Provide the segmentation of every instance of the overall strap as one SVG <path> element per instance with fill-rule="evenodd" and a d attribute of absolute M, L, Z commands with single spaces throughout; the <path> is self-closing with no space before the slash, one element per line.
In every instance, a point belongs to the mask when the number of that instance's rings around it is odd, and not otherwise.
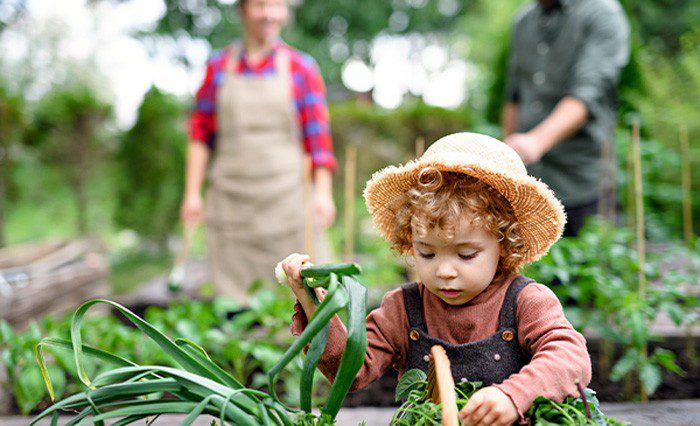
<path fill-rule="evenodd" d="M 425 327 L 422 312 L 422 300 L 419 292 L 419 288 L 416 282 L 408 283 L 401 286 L 404 298 L 404 303 L 409 323 L 410 329 L 417 328 L 425 331 Z"/>
<path fill-rule="evenodd" d="M 521 276 L 519 276 L 512 281 L 507 290 L 499 314 L 499 329 L 507 328 L 516 329 L 516 315 L 517 301 L 519 294 L 523 288 L 529 284 L 534 282 L 534 280 Z"/>

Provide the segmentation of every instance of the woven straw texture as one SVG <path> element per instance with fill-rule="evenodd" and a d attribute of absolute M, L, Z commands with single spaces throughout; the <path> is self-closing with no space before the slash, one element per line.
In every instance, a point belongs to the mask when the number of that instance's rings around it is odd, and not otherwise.
<path fill-rule="evenodd" d="M 495 189 L 510 202 L 518 222 L 518 230 L 525 243 L 523 258 L 518 268 L 530 262 L 537 260 L 547 253 L 552 244 L 561 237 L 566 219 L 562 205 L 546 184 L 527 174 L 525 167 L 517 153 L 501 141 L 484 135 L 466 132 L 448 135 L 437 141 L 428 148 L 423 156 L 402 166 L 389 166 L 375 173 L 367 183 L 364 193 L 366 204 L 375 224 L 382 236 L 390 241 L 394 241 L 394 226 L 396 211 L 405 192 L 416 184 L 419 173 L 423 168 L 431 166 L 441 171 L 462 173 L 475 177 Z"/>

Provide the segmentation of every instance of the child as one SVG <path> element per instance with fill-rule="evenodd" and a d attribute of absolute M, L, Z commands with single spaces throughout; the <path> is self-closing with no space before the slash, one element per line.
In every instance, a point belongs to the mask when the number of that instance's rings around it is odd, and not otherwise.
<path fill-rule="evenodd" d="M 517 274 L 522 266 L 543 256 L 561 235 L 565 221 L 562 205 L 547 186 L 529 175 L 515 151 L 494 138 L 472 133 L 459 133 L 444 137 L 432 145 L 421 158 L 400 167 L 390 166 L 376 173 L 368 183 L 364 193 L 367 206 L 378 229 L 397 251 L 410 255 L 415 261 L 418 283 L 407 284 L 386 294 L 380 307 L 367 316 L 368 347 L 364 363 L 351 389 L 364 388 L 392 366 L 402 373 L 411 368 L 427 369 L 431 345 L 441 344 L 449 355 L 455 380 L 483 381 L 485 387 L 474 394 L 459 414 L 465 425 L 509 424 L 524 420 L 524 415 L 538 395 L 560 401 L 567 396 L 577 394 L 575 380 L 587 385 L 591 377 L 591 366 L 584 339 L 566 319 L 559 301 L 549 289 Z M 309 256 L 292 254 L 282 262 L 289 284 L 298 300 L 291 329 L 294 334 L 301 333 L 315 307 L 301 284 L 300 271 Z M 321 371 L 331 380 L 335 375 L 345 343 L 345 329 L 336 316 L 332 321 L 328 344 L 319 364 Z"/>

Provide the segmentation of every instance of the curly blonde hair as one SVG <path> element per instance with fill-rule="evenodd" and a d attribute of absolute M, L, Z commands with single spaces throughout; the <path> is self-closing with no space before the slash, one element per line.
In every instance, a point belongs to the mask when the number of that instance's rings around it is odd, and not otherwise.
<path fill-rule="evenodd" d="M 435 228 L 444 230 L 449 238 L 453 238 L 455 223 L 464 215 L 468 215 L 472 225 L 489 230 L 497 239 L 501 246 L 502 252 L 496 274 L 496 279 L 517 270 L 517 266 L 523 257 L 524 242 L 518 231 L 518 222 L 510 203 L 492 187 L 473 177 L 465 174 L 452 172 L 443 172 L 433 167 L 426 167 L 420 171 L 416 185 L 407 191 L 404 197 L 400 200 L 396 215 L 395 230 L 396 239 L 390 242 L 393 249 L 402 254 L 410 252 L 412 248 L 412 234 L 414 230 L 422 236 L 430 229 Z"/>

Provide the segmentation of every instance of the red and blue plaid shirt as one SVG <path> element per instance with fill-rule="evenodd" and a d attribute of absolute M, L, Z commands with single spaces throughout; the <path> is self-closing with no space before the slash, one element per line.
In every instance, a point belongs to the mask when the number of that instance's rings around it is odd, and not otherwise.
<path fill-rule="evenodd" d="M 329 116 L 325 95 L 325 86 L 316 62 L 308 55 L 294 49 L 279 40 L 275 44 L 271 53 L 255 67 L 248 63 L 243 53 L 239 56 L 235 69 L 238 74 L 249 75 L 275 75 L 275 67 L 274 56 L 280 48 L 289 51 L 292 91 L 300 127 L 302 132 L 304 149 L 310 155 L 314 169 L 323 166 L 335 171 L 337 162 L 333 152 L 332 140 L 330 135 Z M 224 49 L 217 53 L 208 61 L 204 81 L 196 95 L 194 108 L 189 119 L 189 132 L 192 140 L 208 144 L 211 149 L 215 148 L 217 131 L 216 110 L 216 100 L 217 90 L 223 79 L 231 54 L 230 50 Z"/>

